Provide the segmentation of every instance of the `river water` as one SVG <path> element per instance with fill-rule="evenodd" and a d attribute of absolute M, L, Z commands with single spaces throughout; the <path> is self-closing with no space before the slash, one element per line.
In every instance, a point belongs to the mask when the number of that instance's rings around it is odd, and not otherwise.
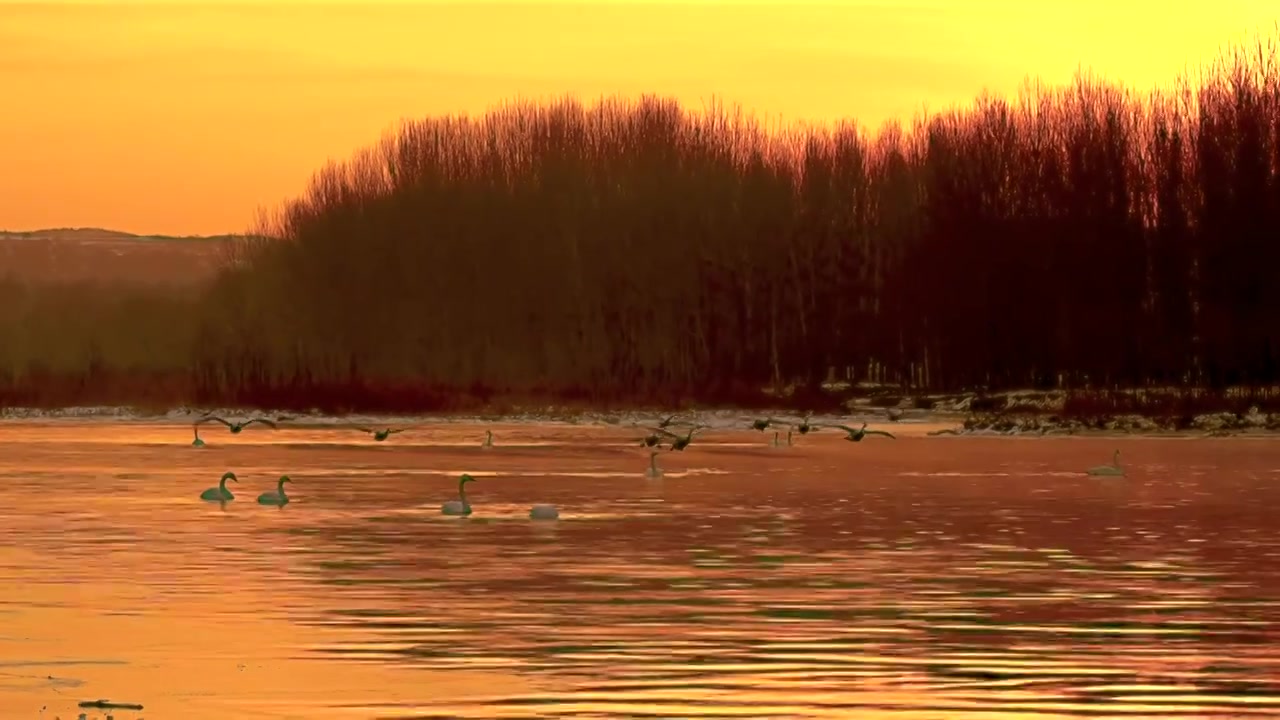
<path fill-rule="evenodd" d="M 662 453 L 663 480 L 645 479 L 648 458 L 633 429 L 565 424 L 494 425 L 496 448 L 479 448 L 485 427 L 454 424 L 416 426 L 381 443 L 335 426 L 204 432 L 207 448 L 193 449 L 188 426 L 78 421 L 0 424 L 0 715 L 8 719 L 106 717 L 76 703 L 103 698 L 145 709 L 111 711 L 117 720 L 301 718 L 763 717 L 858 718 L 1277 717 L 1280 713 L 1280 444 L 1272 439 L 927 438 L 921 426 L 895 425 L 900 437 L 851 443 L 826 430 L 779 449 L 751 430 L 710 432 L 682 452 Z M 464 471 L 478 479 L 467 488 L 475 514 L 464 520 L 440 515 Z M 226 506 L 197 499 L 226 469 L 238 473 Z M 254 503 L 284 473 L 291 503 L 280 509 Z M 1127 478 L 1090 477 L 1083 469 L 1108 462 L 1118 447 Z M 559 521 L 529 521 L 534 502 L 558 505 Z"/>

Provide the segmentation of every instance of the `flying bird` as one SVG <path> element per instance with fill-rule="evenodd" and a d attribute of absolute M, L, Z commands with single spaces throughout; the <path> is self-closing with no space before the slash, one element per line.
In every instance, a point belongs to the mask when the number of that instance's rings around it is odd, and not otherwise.
<path fill-rule="evenodd" d="M 198 426 L 204 423 L 215 421 L 227 426 L 232 434 L 238 434 L 244 429 L 255 423 L 261 423 L 273 429 L 278 429 L 276 422 L 262 417 L 258 417 L 242 422 L 232 422 L 217 416 L 210 415 L 197 420 L 193 426 Z"/>
<path fill-rule="evenodd" d="M 688 430 L 686 434 L 682 436 L 664 429 L 658 428 L 649 428 L 656 433 L 660 433 L 670 439 L 671 446 L 669 450 L 683 451 L 691 442 L 695 433 L 705 428 L 705 426 L 694 426 Z"/>
<path fill-rule="evenodd" d="M 869 435 L 880 435 L 885 436 L 891 439 L 897 439 L 890 433 L 885 431 L 875 430 L 866 430 L 867 424 L 863 423 L 861 428 L 855 429 L 844 425 L 836 424 L 822 426 L 841 430 L 847 433 L 846 440 L 853 442 L 859 442 Z"/>
<path fill-rule="evenodd" d="M 358 430 L 365 433 L 371 434 L 376 442 L 381 442 L 386 440 L 393 434 L 404 432 L 406 429 L 392 429 L 390 428 L 379 430 L 361 427 L 358 428 Z"/>

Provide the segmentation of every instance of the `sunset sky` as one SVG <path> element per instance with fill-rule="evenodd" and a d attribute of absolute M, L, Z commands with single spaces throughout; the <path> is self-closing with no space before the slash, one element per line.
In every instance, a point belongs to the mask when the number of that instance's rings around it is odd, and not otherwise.
<path fill-rule="evenodd" d="M 824 121 L 847 116 L 873 128 L 888 119 L 967 102 L 983 89 L 1012 94 L 1028 75 L 1054 82 L 1067 81 L 1079 65 L 1146 90 L 1215 55 L 1222 45 L 1273 32 L 1277 15 L 1273 0 L 835 0 L 824 2 L 504 2 L 245 2 L 0 2 L 0 230 L 93 226 L 143 233 L 200 234 L 243 231 L 259 207 L 272 207 L 303 189 L 311 172 L 328 160 L 345 158 L 406 117 L 443 113 L 478 113 L 506 99 L 655 92 L 670 95 L 696 108 L 714 96 L 774 119 Z"/>

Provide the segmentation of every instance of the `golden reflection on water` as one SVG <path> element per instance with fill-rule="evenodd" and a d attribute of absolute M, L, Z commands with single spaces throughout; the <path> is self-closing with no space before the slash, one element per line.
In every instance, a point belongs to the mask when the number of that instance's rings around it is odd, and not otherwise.
<path fill-rule="evenodd" d="M 422 426 L 382 444 L 333 427 L 201 433 L 210 446 L 194 449 L 186 426 L 78 422 L 0 427 L 0 717 L 74 719 L 78 700 L 143 703 L 145 711 L 114 711 L 114 718 L 513 718 L 563 716 L 921 718 L 1228 717 L 1280 715 L 1280 534 L 1275 533 L 1280 443 L 1243 441 L 1063 439 L 926 439 L 907 431 L 898 441 L 845 442 L 833 434 L 809 435 L 792 448 L 768 448 L 768 434 L 725 430 L 659 460 L 668 477 L 645 480 L 648 457 L 626 429 L 559 425 L 502 426 L 494 450 L 480 450 L 481 426 Z M 467 490 L 476 514 L 464 520 L 439 515 L 464 470 L 478 478 Z M 1123 444 L 1128 479 L 1087 477 L 1080 471 L 1105 461 L 1116 444 Z M 229 468 L 240 476 L 226 507 L 197 500 Z M 294 479 L 284 509 L 254 504 L 282 473 Z M 543 501 L 560 507 L 560 522 L 531 522 L 527 509 Z"/>

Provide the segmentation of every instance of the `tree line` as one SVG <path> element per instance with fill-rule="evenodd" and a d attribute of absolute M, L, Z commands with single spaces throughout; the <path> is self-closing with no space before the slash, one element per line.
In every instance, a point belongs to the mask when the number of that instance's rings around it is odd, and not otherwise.
<path fill-rule="evenodd" d="M 308 190 L 262 221 L 252 238 L 236 243 L 216 281 L 196 295 L 157 289 L 126 297 L 95 287 L 57 293 L 11 282 L 0 287 L 0 348 L 10 401 L 54 392 L 76 397 L 144 377 L 188 401 L 426 409 L 460 397 L 534 396 L 600 402 L 742 399 L 771 384 L 873 379 L 913 390 L 1263 385 L 1280 382 L 1280 71 L 1275 40 L 1237 49 L 1172 89 L 1143 94 L 1081 75 L 1067 87 L 1028 86 L 1014 99 L 983 95 L 970 106 L 869 132 L 850 122 L 828 127 L 767 127 L 750 114 L 717 106 L 695 114 L 662 97 L 508 104 L 479 117 L 440 117 L 408 122 L 375 145 L 317 172 Z"/>

